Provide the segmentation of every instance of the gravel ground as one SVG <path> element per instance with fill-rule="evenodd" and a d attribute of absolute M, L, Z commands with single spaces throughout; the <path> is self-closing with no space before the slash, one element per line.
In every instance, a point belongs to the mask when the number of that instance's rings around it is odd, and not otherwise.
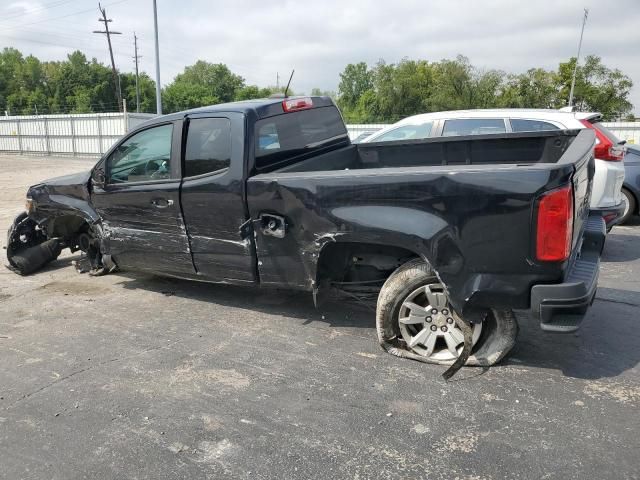
<path fill-rule="evenodd" d="M 94 278 L 76 273 L 67 254 L 34 276 L 20 277 L 2 267 L 0 276 L 0 478 L 69 479 L 91 478 L 360 479 L 639 478 L 640 336 L 640 226 L 615 227 L 606 244 L 597 298 L 579 333 L 562 336 L 542 333 L 532 320 L 522 315 L 519 343 L 505 362 L 491 369 L 463 369 L 450 384 L 441 381 L 442 368 L 399 359 L 382 352 L 376 342 L 373 312 L 362 306 L 331 302 L 315 310 L 309 295 L 210 285 L 129 273 Z M 22 207 L 27 186 L 45 178 L 87 169 L 92 160 L 56 158 L 0 156 L 0 241 L 4 247 L 6 228 Z"/>

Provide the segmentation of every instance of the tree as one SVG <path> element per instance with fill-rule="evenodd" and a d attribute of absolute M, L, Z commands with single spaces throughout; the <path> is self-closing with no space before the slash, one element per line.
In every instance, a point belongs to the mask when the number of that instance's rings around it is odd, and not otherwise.
<path fill-rule="evenodd" d="M 633 84 L 632 80 L 617 69 L 611 69 L 602 64 L 601 57 L 590 55 L 584 59 L 584 64 L 577 69 L 574 96 L 574 104 L 580 111 L 597 111 L 603 114 L 604 119 L 611 120 L 626 116 L 632 111 L 633 107 L 628 98 Z M 560 64 L 558 73 L 559 87 L 561 98 L 568 99 L 576 58 L 572 57 L 568 62 Z"/>
<path fill-rule="evenodd" d="M 373 88 L 374 73 L 368 67 L 364 61 L 357 64 L 348 64 L 340 75 L 340 80 L 338 88 L 338 103 L 340 107 L 345 115 L 356 107 L 358 101 L 364 92 Z"/>
<path fill-rule="evenodd" d="M 563 104 L 558 86 L 558 77 L 556 72 L 548 71 L 541 68 L 535 68 L 529 70 L 525 73 L 517 75 L 510 75 L 498 99 L 498 104 L 501 107 L 520 108 L 560 108 Z"/>
<path fill-rule="evenodd" d="M 176 76 L 173 82 L 164 89 L 163 102 L 168 112 L 177 111 L 217 103 L 231 102 L 236 98 L 238 91 L 244 87 L 244 79 L 240 76 L 232 73 L 225 64 L 213 64 L 200 60 L 193 65 L 186 67 L 182 73 Z"/>
<path fill-rule="evenodd" d="M 261 88 L 254 85 L 246 86 L 239 89 L 236 93 L 235 100 L 247 100 L 252 99 L 267 98 L 274 92 L 269 88 Z"/>

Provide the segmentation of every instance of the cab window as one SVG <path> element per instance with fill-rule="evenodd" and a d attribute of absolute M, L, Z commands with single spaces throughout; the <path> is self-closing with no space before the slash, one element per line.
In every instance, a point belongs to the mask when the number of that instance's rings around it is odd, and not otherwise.
<path fill-rule="evenodd" d="M 170 178 L 171 146 L 172 141 L 173 125 L 169 124 L 150 128 L 140 132 L 130 137 L 117 147 L 107 160 L 107 176 L 109 183 L 120 183 L 162 180 Z"/>
<path fill-rule="evenodd" d="M 184 162 L 184 177 L 190 177 L 219 171 L 229 167 L 231 159 L 231 133 L 230 120 L 226 118 L 197 118 L 189 121 Z"/>
<path fill-rule="evenodd" d="M 538 131 L 559 130 L 558 127 L 548 122 L 537 120 L 510 119 L 513 132 L 534 132 Z"/>
<path fill-rule="evenodd" d="M 502 133 L 506 133 L 505 123 L 503 119 L 486 119 L 454 119 L 446 120 L 444 126 L 442 136 L 454 136 L 477 135 Z"/>

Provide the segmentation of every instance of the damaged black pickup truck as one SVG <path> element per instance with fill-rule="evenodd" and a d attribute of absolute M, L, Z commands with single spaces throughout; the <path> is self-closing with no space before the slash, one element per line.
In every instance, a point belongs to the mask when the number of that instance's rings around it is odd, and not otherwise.
<path fill-rule="evenodd" d="M 605 226 L 601 217 L 590 214 L 589 203 L 594 166 L 592 130 L 535 132 L 360 144 L 352 145 L 338 109 L 328 97 L 295 97 L 224 104 L 158 117 L 135 129 L 110 149 L 90 172 L 47 181 L 29 188 L 26 213 L 19 216 L 9 232 L 8 259 L 14 269 L 25 275 L 58 255 L 62 248 L 85 251 L 96 274 L 121 268 L 202 281 L 304 290 L 317 294 L 334 288 L 356 295 L 377 295 L 377 331 L 381 345 L 392 354 L 433 363 L 495 364 L 512 348 L 518 328 L 513 309 L 529 309 L 544 331 L 567 332 L 577 329 L 595 294 Z"/>

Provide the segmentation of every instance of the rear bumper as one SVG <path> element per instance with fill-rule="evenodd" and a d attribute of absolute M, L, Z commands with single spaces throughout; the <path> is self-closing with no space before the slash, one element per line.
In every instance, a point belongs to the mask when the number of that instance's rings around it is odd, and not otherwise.
<path fill-rule="evenodd" d="M 597 214 L 591 214 L 586 224 L 579 256 L 567 274 L 564 282 L 560 284 L 544 285 L 534 285 L 531 290 L 531 307 L 533 315 L 539 319 L 541 329 L 548 332 L 567 333 L 577 331 L 589 307 L 592 303 L 596 293 L 600 259 L 606 235 L 606 227 L 603 217 Z"/>
<path fill-rule="evenodd" d="M 619 204 L 611 207 L 591 208 L 591 214 L 600 216 L 604 219 L 606 226 L 607 230 L 616 225 L 624 214 L 625 206 L 624 202 L 621 201 Z"/>

